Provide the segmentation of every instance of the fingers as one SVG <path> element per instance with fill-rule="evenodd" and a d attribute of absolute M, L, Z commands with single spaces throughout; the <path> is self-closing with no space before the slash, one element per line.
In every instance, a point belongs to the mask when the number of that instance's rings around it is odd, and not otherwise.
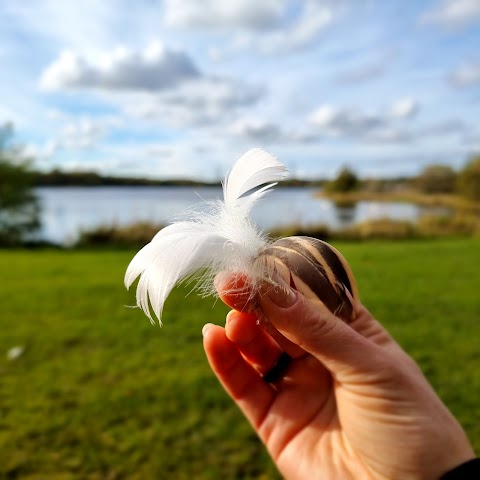
<path fill-rule="evenodd" d="M 259 314 L 257 301 L 257 297 L 253 295 L 251 283 L 244 277 L 220 273 L 215 280 L 215 286 L 222 301 L 228 306 L 239 312 L 246 313 L 250 313 L 267 333 L 273 338 L 283 351 L 293 358 L 297 358 L 305 354 L 303 350 L 286 338 L 274 328 L 267 318 Z M 230 339 L 229 329 L 227 324 L 227 335 Z M 242 324 L 242 329 L 245 328 Z"/>
<path fill-rule="evenodd" d="M 247 278 L 241 275 L 232 275 L 224 273 L 219 273 L 215 279 L 215 287 L 222 301 L 228 306 L 240 312 L 253 312 L 256 305 L 256 300 L 252 292 L 251 285 Z"/>
<path fill-rule="evenodd" d="M 225 304 L 238 311 L 245 312 L 255 312 L 258 306 L 257 297 L 253 296 L 250 284 L 245 277 L 225 274 L 219 274 L 215 280 L 215 284 L 221 299 Z M 398 350 L 400 348 L 388 333 L 359 302 L 351 298 L 354 308 L 355 317 L 348 325 L 366 338 L 381 346 Z M 278 332 L 266 318 L 260 318 L 263 327 L 291 357 L 297 357 L 303 353 L 291 342 Z M 352 297 L 347 290 L 347 296 Z"/>
<path fill-rule="evenodd" d="M 215 282 L 220 292 L 223 301 L 234 308 L 252 312 L 258 312 L 260 317 L 267 319 L 262 326 L 273 336 L 282 349 L 292 356 L 297 357 L 307 352 L 313 355 L 319 360 L 337 377 L 355 373 L 376 373 L 385 360 L 385 353 L 381 348 L 386 346 L 398 351 L 398 347 L 388 334 L 371 316 L 362 306 L 356 305 L 356 318 L 348 325 L 335 316 L 321 303 L 307 299 L 287 285 L 275 286 L 268 284 L 262 285 L 257 295 L 253 298 L 248 282 L 245 278 L 220 275 Z"/>
<path fill-rule="evenodd" d="M 337 379 L 346 378 L 346 375 L 371 373 L 377 371 L 385 356 L 378 345 L 363 336 L 334 315 L 320 302 L 309 300 L 285 284 L 281 288 L 268 285 L 263 285 L 260 290 L 258 297 L 259 308 L 274 326 L 288 339 L 313 355 L 325 365 Z"/>
<path fill-rule="evenodd" d="M 282 353 L 280 346 L 265 331 L 258 323 L 256 316 L 233 310 L 227 315 L 227 320 L 225 330 L 227 338 L 236 345 L 248 362 L 254 365 L 260 373 L 264 374 L 270 370 L 275 364 Z"/>
<path fill-rule="evenodd" d="M 204 347 L 210 366 L 228 393 L 234 400 L 255 429 L 258 429 L 266 415 L 275 397 L 275 390 L 262 379 L 258 372 L 242 355 L 233 342 L 228 339 L 224 329 L 208 323 L 203 329 L 204 341 Z"/>

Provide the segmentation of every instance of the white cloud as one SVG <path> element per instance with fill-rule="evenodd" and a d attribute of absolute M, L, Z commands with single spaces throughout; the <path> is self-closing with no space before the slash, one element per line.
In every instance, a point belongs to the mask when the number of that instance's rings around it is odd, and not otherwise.
<path fill-rule="evenodd" d="M 368 81 L 372 79 L 377 78 L 381 76 L 385 73 L 385 66 L 384 62 L 373 62 L 344 71 L 339 73 L 336 77 L 336 82 L 343 84 L 356 84 Z"/>
<path fill-rule="evenodd" d="M 233 123 L 228 130 L 236 136 L 246 138 L 253 141 L 263 143 L 275 142 L 284 139 L 284 135 L 278 125 L 264 120 L 242 118 Z"/>
<path fill-rule="evenodd" d="M 52 140 L 48 140 L 41 144 L 28 143 L 22 146 L 22 154 L 28 158 L 33 159 L 35 166 L 41 168 L 48 168 L 50 159 L 58 150 L 58 146 L 56 141 Z"/>
<path fill-rule="evenodd" d="M 96 61 L 69 52 L 61 55 L 43 74 L 40 80 L 41 88 L 48 90 L 67 90 L 71 89 L 92 91 L 102 96 L 104 100 L 117 106 L 129 116 L 151 120 L 160 120 L 164 125 L 178 127 L 207 124 L 222 122 L 227 118 L 233 118 L 239 108 L 245 107 L 255 104 L 266 92 L 261 86 L 248 84 L 231 78 L 203 74 L 186 54 L 177 50 L 170 50 L 158 43 L 154 43 L 142 52 L 120 49 L 97 57 Z"/>
<path fill-rule="evenodd" d="M 142 1 L 136 2 L 133 9 L 130 0 L 113 0 L 109 1 L 87 0 L 76 1 L 68 0 L 25 0 L 20 2 L 15 0 L 2 0 L 0 4 L 0 17 L 4 28 L 0 29 L 0 35 L 10 29 L 17 33 L 13 46 L 23 44 L 20 50 L 27 46 L 37 56 L 41 50 L 50 54 L 66 49 L 84 54 L 93 55 L 100 49 L 107 49 L 119 43 L 134 46 L 145 44 L 158 36 L 162 22 L 162 0 Z M 1 38 L 3 48 L 5 38 Z"/>
<path fill-rule="evenodd" d="M 227 133 L 257 145 L 260 144 L 280 144 L 285 145 L 292 144 L 305 144 L 318 141 L 321 136 L 305 122 L 299 122 L 294 126 L 288 125 L 280 119 L 276 120 L 267 120 L 251 116 L 247 117 L 245 116 L 238 119 L 227 128 Z"/>
<path fill-rule="evenodd" d="M 417 137 L 416 133 L 404 128 L 398 121 L 415 116 L 419 108 L 418 102 L 412 98 L 403 98 L 394 102 L 391 107 L 383 112 L 366 111 L 352 107 L 338 107 L 331 105 L 321 105 L 309 115 L 306 122 L 301 122 L 294 128 L 289 128 L 283 124 L 251 117 L 239 119 L 231 125 L 228 131 L 234 135 L 254 142 L 303 144 L 318 141 L 329 137 L 338 138 L 350 138 L 375 143 L 406 143 Z M 433 126 L 431 128 L 422 130 L 423 135 L 432 135 L 437 133 Z"/>
<path fill-rule="evenodd" d="M 248 21 L 248 17 L 242 15 L 242 11 L 234 9 L 228 13 L 233 17 L 226 22 L 222 21 L 222 14 L 210 15 L 209 26 L 214 29 L 223 30 L 227 27 L 233 28 L 233 39 L 225 45 L 211 49 L 210 54 L 211 58 L 218 61 L 229 57 L 234 53 L 242 51 L 256 52 L 263 55 L 276 55 L 295 52 L 312 46 L 323 32 L 333 24 L 345 11 L 347 2 L 343 0 L 322 0 L 306 0 L 301 3 L 289 1 L 265 2 L 260 2 L 253 0 L 242 1 L 238 0 L 234 4 L 254 4 L 251 8 L 249 15 L 256 15 L 259 8 L 263 13 L 263 17 L 269 19 L 260 24 Z M 230 8 L 230 3 L 219 0 L 213 0 L 212 4 L 224 5 L 219 10 Z M 199 10 L 203 7 L 203 3 L 195 2 Z M 207 16 L 209 12 L 205 11 L 201 14 Z"/>
<path fill-rule="evenodd" d="M 83 117 L 64 125 L 60 131 L 57 141 L 58 148 L 73 150 L 78 150 L 91 148 L 101 140 L 114 127 L 119 127 L 121 123 L 120 119 L 114 118 L 107 118 L 95 119 Z"/>
<path fill-rule="evenodd" d="M 65 126 L 60 133 L 61 137 L 60 143 L 62 147 L 70 150 L 83 149 L 92 147 L 98 139 L 102 137 L 103 133 L 102 129 L 95 125 L 91 121 L 84 119 L 76 123 L 72 123 Z"/>
<path fill-rule="evenodd" d="M 434 123 L 426 126 L 422 128 L 418 129 L 418 135 L 426 137 L 428 136 L 439 137 L 444 138 L 450 136 L 461 136 L 462 138 L 466 138 L 472 134 L 472 128 L 463 121 L 455 118 L 451 118 L 447 120 L 441 120 Z"/>
<path fill-rule="evenodd" d="M 432 10 L 424 14 L 421 19 L 422 23 L 429 24 L 440 24 L 449 28 L 455 28 L 464 26 L 476 22 L 480 22 L 480 2 L 477 0 L 442 0 L 438 8 Z"/>
<path fill-rule="evenodd" d="M 140 90 L 155 91 L 171 87 L 183 81 L 198 77 L 200 74 L 193 62 L 185 53 L 168 49 L 158 42 L 154 42 L 144 52 L 137 52 L 124 48 L 117 48 L 112 53 L 103 55 L 101 61 L 94 61 L 69 51 L 65 52 L 43 72 L 40 81 L 41 88 L 48 90 L 56 90 L 74 88 L 120 90 Z"/>
<path fill-rule="evenodd" d="M 211 77 L 185 83 L 167 91 L 158 93 L 154 95 L 144 93 L 124 96 L 117 99 L 127 114 L 139 118 L 149 120 L 159 120 L 169 126 L 178 127 L 195 125 L 200 126 L 206 126 L 215 123 L 223 124 L 227 118 L 234 118 L 238 110 L 255 104 L 264 94 L 264 89 L 259 86 L 246 84 L 232 79 L 217 77 Z"/>
<path fill-rule="evenodd" d="M 339 72 L 335 78 L 336 82 L 347 85 L 365 82 L 385 75 L 388 66 L 392 64 L 397 55 L 395 49 L 389 48 L 379 55 L 377 53 L 373 59 L 363 60 L 364 63 L 358 64 Z"/>
<path fill-rule="evenodd" d="M 415 138 L 411 131 L 395 126 L 387 125 L 383 125 L 369 132 L 366 136 L 366 140 L 372 142 L 381 144 L 396 143 L 400 143 L 404 144 L 410 142 Z"/>
<path fill-rule="evenodd" d="M 30 146 L 33 152 L 32 156 L 42 159 L 47 159 L 62 150 L 77 151 L 97 148 L 108 135 L 113 130 L 124 126 L 124 122 L 121 117 L 111 116 L 92 117 L 86 116 L 73 116 L 57 110 L 47 111 L 46 118 L 52 122 L 51 129 L 52 135 L 50 139 L 40 146 Z"/>
<path fill-rule="evenodd" d="M 402 120 L 413 117 L 419 111 L 419 104 L 414 98 L 406 97 L 393 102 L 390 108 L 380 112 L 364 111 L 358 108 L 346 107 L 336 107 L 329 105 L 322 105 L 311 113 L 307 120 L 316 128 L 317 135 L 324 135 L 341 138 L 353 138 L 358 140 L 376 143 L 406 143 L 420 138 L 438 133 L 435 125 L 423 128 L 405 127 Z M 457 129 L 454 133 L 458 133 Z"/>
<path fill-rule="evenodd" d="M 112 21 L 115 17 L 115 11 L 119 12 L 123 10 L 106 2 L 99 2 L 95 0 L 84 0 L 77 2 L 50 0 L 42 0 L 32 1 L 27 0 L 22 2 L 10 1 L 1 2 L 0 13 L 3 22 L 10 25 L 15 25 L 16 29 L 23 32 L 24 38 L 28 35 L 32 35 L 42 42 L 46 41 L 54 45 L 69 46 L 69 48 L 81 48 L 86 51 L 107 44 L 111 34 Z M 38 48 L 40 44 L 36 43 L 32 48 Z"/>
<path fill-rule="evenodd" d="M 395 118 L 410 118 L 416 114 L 419 109 L 419 104 L 415 99 L 408 97 L 397 100 L 393 103 L 390 110 L 391 116 Z"/>
<path fill-rule="evenodd" d="M 227 1 L 221 0 L 205 0 L 200 2 L 196 0 L 165 0 L 165 24 L 170 27 L 219 29 L 240 28 L 250 30 L 259 30 L 268 29 L 277 25 L 284 17 L 289 2 L 280 0 L 231 0 Z"/>
<path fill-rule="evenodd" d="M 331 5 L 323 5 L 314 1 L 305 2 L 303 11 L 295 23 L 289 25 L 286 29 L 282 29 L 266 34 L 263 38 L 257 39 L 252 38 L 250 42 L 251 47 L 257 47 L 260 53 L 269 54 L 280 54 L 298 50 L 310 46 L 318 37 L 318 35 L 331 25 L 337 13 Z"/>
<path fill-rule="evenodd" d="M 148 172 L 148 176 L 158 178 L 196 178 L 210 180 L 217 176 L 214 164 L 220 160 L 228 163 L 219 170 L 222 176 L 232 160 L 218 152 L 224 152 L 222 140 L 213 138 L 189 138 L 189 141 L 181 140 L 166 144 L 160 141 L 134 141 L 120 145 L 105 145 L 92 162 L 92 169 L 98 170 L 98 166 L 102 164 L 103 172 L 118 175 L 146 176 L 144 172 Z"/>
<path fill-rule="evenodd" d="M 309 122 L 318 128 L 322 132 L 326 133 L 333 136 L 356 135 L 362 135 L 381 125 L 384 120 L 381 116 L 375 113 L 371 113 L 363 112 L 357 109 L 351 108 L 339 108 L 328 105 L 322 105 L 312 112 L 309 118 Z"/>
<path fill-rule="evenodd" d="M 456 71 L 452 73 L 450 77 L 450 81 L 454 86 L 461 87 L 466 87 L 477 84 L 480 84 L 480 63 L 474 64 L 465 65 Z"/>

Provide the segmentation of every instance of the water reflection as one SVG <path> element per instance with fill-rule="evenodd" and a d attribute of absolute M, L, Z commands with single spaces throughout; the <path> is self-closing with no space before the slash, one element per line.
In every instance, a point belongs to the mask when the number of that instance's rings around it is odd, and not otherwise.
<path fill-rule="evenodd" d="M 103 224 L 117 224 L 122 225 L 140 221 L 167 224 L 180 213 L 204 201 L 222 198 L 221 188 L 215 187 L 61 187 L 49 188 L 45 187 L 37 190 L 41 202 L 42 212 L 42 238 L 59 243 L 69 243 L 74 241 L 81 230 L 90 229 Z M 341 228 L 370 219 L 386 217 L 397 219 L 414 220 L 426 212 L 426 208 L 404 203 L 359 202 L 354 205 L 336 205 L 332 202 L 315 196 L 316 190 L 309 188 L 277 188 L 258 202 L 252 213 L 253 218 L 260 228 L 267 230 L 281 226 L 290 225 L 306 226 L 323 224 L 335 229 Z M 428 213 L 449 213 L 444 209 L 428 209 Z"/>
<path fill-rule="evenodd" d="M 357 213 L 357 203 L 343 203 L 333 202 L 333 204 L 338 222 L 338 223 L 342 228 L 350 225 L 355 222 L 355 220 Z"/>

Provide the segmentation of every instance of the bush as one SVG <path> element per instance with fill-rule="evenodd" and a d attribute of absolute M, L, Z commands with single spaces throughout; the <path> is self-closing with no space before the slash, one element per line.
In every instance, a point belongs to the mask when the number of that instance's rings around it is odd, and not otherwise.
<path fill-rule="evenodd" d="M 458 174 L 457 187 L 459 194 L 473 201 L 480 201 L 480 155 L 471 159 L 460 173 Z"/>
<path fill-rule="evenodd" d="M 456 214 L 458 215 L 446 216 L 437 216 L 433 215 L 423 216 L 418 222 L 417 227 L 420 234 L 425 237 L 465 236 L 475 236 L 480 234 L 480 220 L 476 215 Z"/>
<path fill-rule="evenodd" d="M 395 220 L 388 218 L 382 218 L 378 219 L 372 219 L 346 228 L 336 233 L 339 239 L 360 240 L 381 239 L 408 239 L 417 237 L 417 232 L 414 223 L 404 220 Z"/>
<path fill-rule="evenodd" d="M 23 155 L 20 147 L 12 144 L 13 130 L 10 124 L 0 127 L 0 245 L 6 246 L 17 245 L 38 229 L 40 225 L 38 201 L 33 191 L 33 174 L 30 168 L 30 160 Z"/>
<path fill-rule="evenodd" d="M 342 193 L 349 192 L 353 191 L 357 189 L 359 185 L 359 181 L 357 176 L 352 170 L 347 167 L 344 167 L 335 179 L 325 184 L 325 189 L 329 192 L 337 192 Z"/>
<path fill-rule="evenodd" d="M 425 168 L 416 179 L 415 182 L 416 187 L 423 193 L 451 193 L 455 190 L 456 178 L 456 173 L 451 167 L 444 165 L 430 165 Z"/>
<path fill-rule="evenodd" d="M 307 236 L 326 241 L 339 240 L 361 241 L 375 239 L 386 239 L 395 240 L 419 238 L 460 237 L 480 236 L 480 218 L 472 214 L 456 214 L 448 216 L 423 216 L 416 222 L 386 218 L 373 219 L 341 229 L 335 230 L 323 224 L 304 226 L 298 225 L 290 225 L 273 229 L 269 233 L 270 238 L 274 239 L 282 237 L 295 236 Z M 150 242 L 153 237 L 164 226 L 140 222 L 124 226 L 114 225 L 104 225 L 82 233 L 75 247 L 112 247 L 139 248 Z"/>
<path fill-rule="evenodd" d="M 111 247 L 134 247 L 139 248 L 150 242 L 154 235 L 163 228 L 163 225 L 151 224 L 147 222 L 139 222 L 123 226 L 117 225 L 102 225 L 91 230 L 81 232 L 79 239 L 75 246 L 80 247 Z"/>
<path fill-rule="evenodd" d="M 388 218 L 373 219 L 338 230 L 333 230 L 324 225 L 304 227 L 298 226 L 285 227 L 271 232 L 274 238 L 301 235 L 308 236 L 328 241 L 333 240 L 342 240 L 358 241 L 378 239 L 398 240 L 420 238 L 459 237 L 465 237 L 480 236 L 480 218 L 474 215 L 466 214 L 457 214 L 448 216 L 439 216 L 431 215 L 422 217 L 416 222 L 404 220 L 396 220 Z"/>

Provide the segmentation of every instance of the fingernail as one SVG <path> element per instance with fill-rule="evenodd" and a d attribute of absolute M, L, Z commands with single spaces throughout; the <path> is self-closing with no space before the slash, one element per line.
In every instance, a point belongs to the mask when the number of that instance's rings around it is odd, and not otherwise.
<path fill-rule="evenodd" d="M 277 279 L 275 284 L 269 284 L 264 287 L 265 294 L 275 305 L 281 308 L 287 308 L 291 306 L 296 302 L 297 298 L 297 294 L 295 290 L 294 290 L 281 279 Z"/>
<path fill-rule="evenodd" d="M 226 316 L 226 323 L 225 323 L 226 325 L 230 322 L 230 318 L 232 314 L 236 311 L 232 310 L 228 312 Z"/>
<path fill-rule="evenodd" d="M 202 335 L 205 337 L 207 335 L 208 331 L 213 325 L 214 324 L 208 323 L 207 324 L 206 323 L 202 329 Z"/>

